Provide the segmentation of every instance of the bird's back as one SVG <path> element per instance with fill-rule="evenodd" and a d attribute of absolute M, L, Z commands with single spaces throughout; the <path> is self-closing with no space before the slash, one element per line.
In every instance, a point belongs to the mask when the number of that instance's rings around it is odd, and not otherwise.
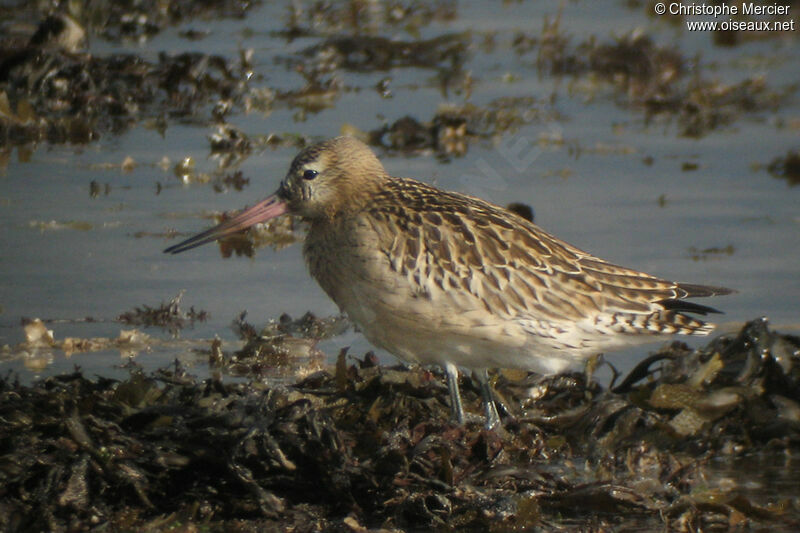
<path fill-rule="evenodd" d="M 455 193 L 443 191 L 414 180 L 393 178 L 361 209 L 312 226 L 305 250 L 311 273 L 334 300 L 359 324 L 371 341 L 406 359 L 437 363 L 450 358 L 465 366 L 521 367 L 556 372 L 571 362 L 603 350 L 642 340 L 648 334 L 707 334 L 714 327 L 685 314 L 715 312 L 712 308 L 688 302 L 684 298 L 728 293 L 726 289 L 676 283 L 606 262 L 557 239 L 529 221 L 482 200 Z M 469 364 L 485 361 L 491 352 L 497 354 L 495 364 Z M 550 366 L 542 366 L 541 356 L 551 356 Z"/>

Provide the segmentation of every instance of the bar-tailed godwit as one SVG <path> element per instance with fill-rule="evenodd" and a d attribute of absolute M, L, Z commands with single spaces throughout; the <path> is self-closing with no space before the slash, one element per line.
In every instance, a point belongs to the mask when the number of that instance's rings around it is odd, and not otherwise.
<path fill-rule="evenodd" d="M 303 251 L 311 275 L 375 346 L 383 348 L 405 361 L 441 365 L 446 371 L 454 419 L 465 421 L 458 386 L 458 367 L 472 369 L 480 382 L 488 428 L 499 421 L 487 375 L 488 368 L 522 368 L 546 374 L 558 373 L 583 362 L 591 355 L 670 334 L 706 335 L 715 327 L 685 313 L 705 314 L 716 310 L 683 299 L 731 293 L 729 289 L 673 282 L 613 264 L 571 246 L 507 210 L 480 199 L 439 189 L 415 180 L 390 177 L 375 154 L 363 143 L 350 137 L 339 137 L 308 147 L 296 157 L 276 193 L 217 226 L 164 250 L 168 253 L 179 253 L 286 213 L 296 214 L 310 223 Z"/>

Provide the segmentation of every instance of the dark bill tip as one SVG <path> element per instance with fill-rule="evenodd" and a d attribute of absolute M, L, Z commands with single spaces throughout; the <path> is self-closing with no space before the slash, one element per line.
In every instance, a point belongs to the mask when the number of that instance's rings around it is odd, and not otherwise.
<path fill-rule="evenodd" d="M 287 209 L 287 204 L 276 195 L 272 195 L 254 206 L 246 209 L 232 218 L 223 222 L 218 225 L 165 249 L 163 253 L 175 254 L 192 249 L 207 243 L 215 241 L 229 235 L 246 229 L 258 223 L 262 223 L 286 213 Z"/>

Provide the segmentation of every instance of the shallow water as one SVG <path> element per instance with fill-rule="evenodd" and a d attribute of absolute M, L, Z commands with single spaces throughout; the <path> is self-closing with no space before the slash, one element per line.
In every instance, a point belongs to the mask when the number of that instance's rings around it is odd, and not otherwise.
<path fill-rule="evenodd" d="M 298 120 L 298 110 L 279 106 L 270 114 L 234 112 L 225 119 L 251 136 L 290 132 L 320 138 L 337 135 L 345 124 L 367 131 L 406 115 L 428 121 L 442 103 L 486 105 L 498 97 L 533 96 L 545 117 L 490 141 L 471 143 L 465 156 L 443 163 L 430 154 L 408 155 L 379 153 L 390 174 L 417 177 L 441 187 L 471 193 L 500 204 L 521 200 L 533 206 L 538 224 L 567 241 L 611 261 L 672 279 L 737 288 L 738 294 L 708 302 L 727 313 L 719 318 L 725 331 L 757 316 L 768 316 L 776 330 L 799 331 L 800 189 L 770 175 L 764 167 L 797 146 L 800 106 L 794 92 L 777 109 L 743 114 L 699 139 L 681 137 L 676 124 L 660 120 L 646 125 L 641 112 L 615 103 L 620 99 L 609 83 L 542 74 L 535 68 L 535 52 L 520 56 L 511 50 L 515 32 L 538 35 L 544 17 L 557 17 L 557 4 L 458 2 L 454 18 L 420 27 L 420 39 L 470 30 L 470 56 L 465 66 L 473 78 L 471 94 L 443 93 L 430 69 L 399 68 L 386 72 L 340 73 L 346 87 L 332 107 Z M 338 311 L 306 273 L 298 244 L 279 251 L 261 247 L 254 258 L 222 258 L 215 244 L 172 257 L 160 251 L 176 240 L 164 237 L 172 229 L 189 236 L 211 224 L 204 214 L 250 205 L 274 190 L 296 152 L 294 148 L 258 149 L 238 167 L 251 182 L 242 192 L 215 193 L 210 183 L 182 184 L 172 171 L 174 163 L 192 156 L 199 172 L 214 172 L 207 136 L 216 130 L 209 118 L 194 123 L 168 119 L 163 135 L 142 124 L 117 137 L 109 134 L 89 145 L 37 146 L 28 160 L 13 153 L 0 181 L 0 279 L 0 344 L 15 345 L 23 341 L 22 316 L 64 321 L 48 324 L 57 337 L 115 337 L 123 326 L 112 320 L 121 313 L 142 305 L 156 306 L 184 290 L 183 304 L 210 312 L 210 320 L 182 332 L 183 339 L 209 339 L 218 334 L 231 350 L 236 337 L 229 324 L 243 309 L 257 327 L 285 312 L 297 317 L 309 310 L 321 317 Z M 602 42 L 641 28 L 660 45 L 674 43 L 687 59 L 700 53 L 703 76 L 733 83 L 759 75 L 778 92 L 796 83 L 800 64 L 797 32 L 728 48 L 713 47 L 710 33 L 691 33 L 648 14 L 644 6 L 626 10 L 617 2 L 571 2 L 562 5 L 561 31 L 577 43 L 593 35 Z M 267 2 L 242 19 L 200 20 L 169 30 L 143 43 L 110 44 L 97 37 L 91 40 L 91 53 L 130 52 L 152 59 L 160 52 L 202 51 L 237 58 L 239 48 L 254 49 L 254 87 L 293 88 L 302 83 L 298 74 L 276 60 L 318 43 L 320 37 L 303 37 L 288 43 L 275 33 L 284 28 L 288 7 Z M 65 356 L 57 351 L 32 357 L 12 356 L 0 363 L 0 371 L 18 372 L 24 381 L 80 366 L 89 374 L 114 375 L 124 359 L 115 350 Z M 205 373 L 203 359 L 177 344 L 166 344 L 136 357 L 147 368 L 162 366 L 177 357 L 197 362 L 196 372 Z M 332 358 L 343 345 L 360 355 L 371 347 L 353 331 L 320 345 Z M 625 370 L 651 347 L 622 352 L 612 360 Z M 189 27 L 210 32 L 204 40 L 188 41 L 178 34 Z M 414 38 L 399 27 L 382 27 L 378 34 L 405 40 Z M 381 98 L 374 84 L 389 75 L 393 98 Z M 697 259 L 693 250 L 728 247 L 732 251 Z M 94 181 L 110 190 L 92 199 L 89 185 Z M 129 173 L 118 167 L 127 156 L 138 164 Z M 147 334 L 168 341 L 169 333 L 148 328 Z M 74 322 L 89 316 L 96 322 Z"/>

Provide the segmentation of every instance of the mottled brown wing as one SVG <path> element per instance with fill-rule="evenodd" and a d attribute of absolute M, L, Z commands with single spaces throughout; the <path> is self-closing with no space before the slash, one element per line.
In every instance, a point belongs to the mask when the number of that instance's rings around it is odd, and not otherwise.
<path fill-rule="evenodd" d="M 408 276 L 424 293 L 427 287 L 462 290 L 478 298 L 489 312 L 504 316 L 534 315 L 546 320 L 571 321 L 613 314 L 649 314 L 662 310 L 707 313 L 714 309 L 680 300 L 684 298 L 730 293 L 728 289 L 676 283 L 606 262 L 557 239 L 537 226 L 501 208 L 475 198 L 439 190 L 416 181 L 395 179 L 373 207 L 373 215 L 388 221 L 394 235 L 384 250 L 394 270 Z"/>

